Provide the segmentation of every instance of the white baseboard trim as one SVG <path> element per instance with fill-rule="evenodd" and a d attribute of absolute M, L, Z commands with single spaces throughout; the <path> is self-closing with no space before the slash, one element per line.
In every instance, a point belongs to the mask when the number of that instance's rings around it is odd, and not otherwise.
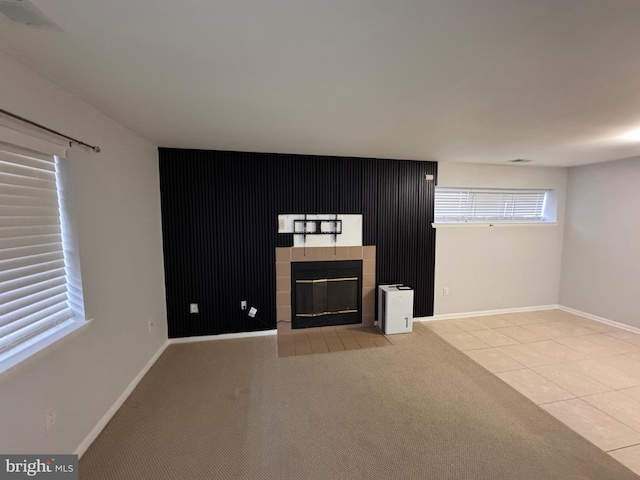
<path fill-rule="evenodd" d="M 105 414 L 76 449 L 74 453 L 81 457 L 100 434 L 107 424 L 123 404 L 131 393 L 168 346 L 168 341 L 162 345 L 149 361 L 130 383 L 127 387 Z"/>
<path fill-rule="evenodd" d="M 186 337 L 169 339 L 169 344 L 190 343 L 217 340 L 222 340 L 255 337 L 277 335 L 277 328 L 272 330 L 268 330 L 251 332 L 246 332 L 226 334 L 202 336 Z"/>
<path fill-rule="evenodd" d="M 595 321 L 622 329 L 633 333 L 640 334 L 640 328 L 635 327 L 622 323 L 581 311 L 568 307 L 560 305 L 558 308 L 563 311 L 584 317 Z"/>
<path fill-rule="evenodd" d="M 535 311 L 559 309 L 560 305 L 554 304 L 556 305 L 546 305 L 525 307 L 521 307 L 506 309 L 489 310 L 481 311 L 434 315 L 430 317 L 419 317 L 414 319 L 414 321 L 419 321 L 423 322 L 453 319 L 496 315 L 512 313 L 518 313 Z"/>

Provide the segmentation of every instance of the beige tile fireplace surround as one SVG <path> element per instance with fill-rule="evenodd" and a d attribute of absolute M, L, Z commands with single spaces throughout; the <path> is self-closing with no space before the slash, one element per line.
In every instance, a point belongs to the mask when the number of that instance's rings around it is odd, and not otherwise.
<path fill-rule="evenodd" d="M 344 327 L 374 327 L 376 271 L 375 264 L 376 253 L 375 246 L 356 247 L 290 247 L 276 248 L 276 292 L 277 320 L 291 321 L 291 262 L 322 261 L 363 260 L 362 317 L 362 324 L 348 325 Z M 278 331 L 291 331 L 291 323 L 278 323 Z"/>

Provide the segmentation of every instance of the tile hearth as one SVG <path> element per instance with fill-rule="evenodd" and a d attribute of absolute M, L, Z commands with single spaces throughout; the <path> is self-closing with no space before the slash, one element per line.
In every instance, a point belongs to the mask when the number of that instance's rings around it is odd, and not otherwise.
<path fill-rule="evenodd" d="M 298 329 L 287 332 L 279 331 L 277 340 L 278 348 L 278 357 L 297 356 L 367 348 L 388 346 L 392 344 L 374 327 L 349 328 L 345 326 L 329 327 Z"/>

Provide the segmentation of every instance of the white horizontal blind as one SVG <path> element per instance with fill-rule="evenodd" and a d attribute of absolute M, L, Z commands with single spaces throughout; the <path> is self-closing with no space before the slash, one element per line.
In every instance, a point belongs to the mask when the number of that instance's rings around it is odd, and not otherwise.
<path fill-rule="evenodd" d="M 72 321 L 73 314 L 69 307 L 68 296 L 55 163 L 53 157 L 41 156 L 26 156 L 0 150 L 0 355 L 41 334 L 46 334 L 50 330 Z"/>
<path fill-rule="evenodd" d="M 544 222 L 544 205 L 547 191 L 541 190 L 472 189 L 436 187 L 435 192 L 435 223 L 458 223 L 491 222 L 501 223 L 510 222 Z"/>

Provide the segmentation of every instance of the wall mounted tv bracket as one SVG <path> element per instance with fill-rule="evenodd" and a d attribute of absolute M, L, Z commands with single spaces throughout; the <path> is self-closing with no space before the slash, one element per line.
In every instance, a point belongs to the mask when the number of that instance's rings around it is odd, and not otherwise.
<path fill-rule="evenodd" d="M 337 235 L 342 233 L 342 220 L 338 219 L 336 214 L 334 219 L 307 219 L 307 215 L 305 213 L 305 219 L 294 219 L 294 234 L 303 234 L 303 242 L 306 256 L 306 235 L 334 235 L 334 255 L 337 244 Z"/>

